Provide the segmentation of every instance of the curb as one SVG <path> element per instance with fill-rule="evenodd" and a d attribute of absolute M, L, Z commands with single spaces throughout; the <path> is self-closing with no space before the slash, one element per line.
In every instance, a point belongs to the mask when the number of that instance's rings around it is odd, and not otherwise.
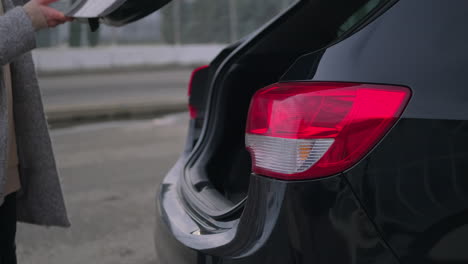
<path fill-rule="evenodd" d="M 183 101 L 179 102 L 169 102 L 163 103 L 159 102 L 149 103 L 118 104 L 112 105 L 68 107 L 46 107 L 46 114 L 49 125 L 62 125 L 74 123 L 94 122 L 99 121 L 118 120 L 153 117 L 174 113 L 183 112 L 187 111 L 187 102 Z"/>

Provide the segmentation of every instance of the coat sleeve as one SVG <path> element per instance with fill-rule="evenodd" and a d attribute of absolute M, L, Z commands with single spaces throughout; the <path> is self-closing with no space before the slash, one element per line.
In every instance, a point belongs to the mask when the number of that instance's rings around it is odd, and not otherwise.
<path fill-rule="evenodd" d="M 35 32 L 32 22 L 30 18 L 22 7 L 17 7 L 0 16 L 0 65 L 3 66 L 9 63 L 17 57 L 25 53 L 30 51 L 36 47 Z"/>

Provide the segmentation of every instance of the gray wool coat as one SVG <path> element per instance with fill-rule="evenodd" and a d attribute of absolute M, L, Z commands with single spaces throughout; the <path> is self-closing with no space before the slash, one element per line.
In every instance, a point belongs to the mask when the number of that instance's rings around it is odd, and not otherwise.
<path fill-rule="evenodd" d="M 30 19 L 21 6 L 29 0 L 2 0 L 4 4 L 5 14 L 0 17 L 0 66 L 10 63 L 12 75 L 12 82 L 14 113 L 17 141 L 20 177 L 22 188 L 17 197 L 17 221 L 48 226 L 69 226 L 69 224 L 50 139 L 34 65 L 30 51 L 36 47 L 35 32 Z M 8 122 L 8 110 L 6 98 L 6 89 L 4 84 L 3 75 L 0 67 L 0 204 L 4 202 L 7 162 Z"/>

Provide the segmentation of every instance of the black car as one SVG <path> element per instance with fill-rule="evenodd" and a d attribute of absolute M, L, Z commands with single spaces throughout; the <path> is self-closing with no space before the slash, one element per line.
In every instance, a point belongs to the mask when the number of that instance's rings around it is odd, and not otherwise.
<path fill-rule="evenodd" d="M 190 108 L 192 117 L 185 152 L 165 178 L 157 197 L 156 250 L 161 263 L 195 264 L 236 263 L 312 263 L 316 264 L 373 263 L 468 263 L 468 121 L 468 91 L 463 87 L 468 75 L 468 22 L 468 0 L 301 0 L 256 32 L 227 48 L 208 66 L 195 70 L 191 84 Z"/>

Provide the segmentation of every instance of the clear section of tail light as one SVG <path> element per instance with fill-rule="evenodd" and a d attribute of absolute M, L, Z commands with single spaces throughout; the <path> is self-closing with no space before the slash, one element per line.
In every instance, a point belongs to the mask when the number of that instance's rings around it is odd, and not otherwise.
<path fill-rule="evenodd" d="M 334 141 L 333 139 L 313 139 L 309 140 L 305 139 L 298 139 L 278 138 L 247 134 L 246 137 L 246 143 L 250 152 L 255 155 L 255 166 L 259 168 L 268 168 L 273 172 L 287 174 L 293 174 L 306 171 L 318 161 L 330 147 Z"/>
<path fill-rule="evenodd" d="M 333 175 L 344 171 L 355 164 L 372 149 L 379 140 L 383 137 L 399 118 L 410 97 L 410 90 L 405 87 L 348 83 L 337 83 L 311 82 L 309 83 L 280 83 L 265 88 L 257 92 L 252 100 L 247 123 L 246 140 L 246 145 L 251 154 L 253 162 L 253 172 L 264 175 L 284 179 L 303 179 L 323 177 Z"/>

